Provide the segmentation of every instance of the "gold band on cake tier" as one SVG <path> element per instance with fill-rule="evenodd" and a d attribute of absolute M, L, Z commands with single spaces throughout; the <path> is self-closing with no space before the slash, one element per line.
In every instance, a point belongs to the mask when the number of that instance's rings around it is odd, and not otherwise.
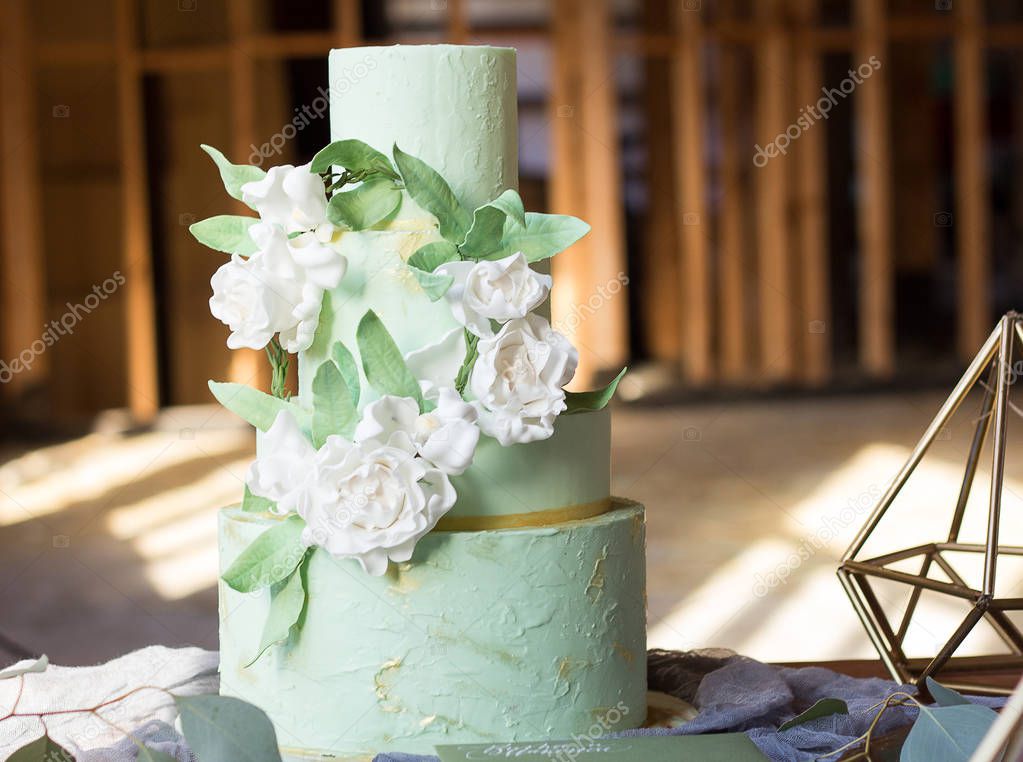
<path fill-rule="evenodd" d="M 610 511 L 613 505 L 613 500 L 609 497 L 602 500 L 541 511 L 511 514 L 470 516 L 445 516 L 436 524 L 435 531 L 445 531 L 456 532 L 522 528 L 532 528 L 588 519 L 602 515 Z"/>

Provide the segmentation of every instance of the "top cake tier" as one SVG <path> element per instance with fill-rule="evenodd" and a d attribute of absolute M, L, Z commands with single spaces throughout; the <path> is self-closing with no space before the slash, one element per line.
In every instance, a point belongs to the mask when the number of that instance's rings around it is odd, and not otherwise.
<path fill-rule="evenodd" d="M 394 145 L 426 162 L 445 178 L 461 204 L 469 210 L 491 201 L 506 189 L 517 189 L 517 133 L 516 58 L 514 49 L 482 46 L 433 45 L 352 48 L 332 50 L 329 57 L 331 139 L 359 139 L 389 156 Z M 315 344 L 299 356 L 299 393 L 308 395 L 316 368 L 327 358 L 331 346 L 338 340 L 355 349 L 355 330 L 361 317 L 370 309 L 377 313 L 404 354 L 431 346 L 459 326 L 444 302 L 432 302 L 403 263 L 421 246 L 441 238 L 435 220 L 405 193 L 399 212 L 386 224 L 354 236 L 342 236 L 340 247 L 350 267 L 344 282 L 327 295 Z"/>
<path fill-rule="evenodd" d="M 516 68 L 515 49 L 457 45 L 398 46 L 332 49 L 329 58 L 331 139 L 357 138 L 390 156 L 393 144 L 427 162 L 447 180 L 459 200 L 470 210 L 493 199 L 505 189 L 518 187 Z M 405 204 L 404 217 L 409 217 L 411 204 Z"/>

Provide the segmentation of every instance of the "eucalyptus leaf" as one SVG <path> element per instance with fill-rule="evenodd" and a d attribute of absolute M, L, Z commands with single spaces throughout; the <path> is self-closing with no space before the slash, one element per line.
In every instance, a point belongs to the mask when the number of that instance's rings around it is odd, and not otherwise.
<path fill-rule="evenodd" d="M 270 499 L 253 494 L 247 484 L 244 489 L 243 498 L 241 506 L 242 511 L 256 513 L 267 513 L 272 512 L 276 504 Z"/>
<path fill-rule="evenodd" d="M 442 298 L 451 286 L 454 280 L 453 276 L 430 272 L 410 266 L 410 269 L 415 276 L 420 286 L 430 299 L 435 302 Z"/>
<path fill-rule="evenodd" d="M 991 709 L 982 705 L 968 704 L 964 705 L 940 706 L 936 708 L 921 706 L 919 715 L 904 743 L 900 756 L 900 762 L 967 762 L 999 715 Z"/>
<path fill-rule="evenodd" d="M 354 139 L 348 139 L 331 143 L 316 154 L 311 162 L 310 171 L 319 174 L 327 171 L 333 166 L 340 166 L 351 172 L 362 172 L 377 173 L 395 179 L 399 178 L 387 156 L 362 141 Z"/>
<path fill-rule="evenodd" d="M 272 724 L 264 711 L 235 697 L 213 695 L 175 696 L 175 703 L 179 712 L 184 736 L 190 748 L 201 762 L 218 762 L 230 760 L 244 760 L 248 762 L 281 762 L 277 738 Z"/>
<path fill-rule="evenodd" d="M 13 666 L 0 671 L 0 680 L 14 678 L 24 674 L 37 673 L 42 673 L 48 668 L 49 664 L 48 657 L 44 654 L 37 659 L 23 666 Z"/>
<path fill-rule="evenodd" d="M 46 733 L 44 735 L 15 751 L 11 756 L 7 758 L 7 762 L 74 762 L 74 756 L 66 749 L 53 740 Z"/>
<path fill-rule="evenodd" d="M 189 228 L 190 233 L 202 244 L 212 249 L 231 254 L 238 254 L 244 256 L 249 256 L 257 251 L 257 246 L 248 233 L 250 227 L 259 221 L 255 218 L 232 215 L 218 215 L 192 224 Z"/>
<path fill-rule="evenodd" d="M 292 515 L 261 534 L 246 548 L 223 574 L 222 579 L 233 589 L 239 592 L 251 592 L 267 587 L 288 577 L 300 563 L 307 549 L 300 538 L 306 522 L 296 515 Z"/>
<path fill-rule="evenodd" d="M 222 180 L 229 195 L 235 199 L 242 200 L 241 188 L 245 183 L 258 181 L 264 178 L 266 173 L 258 167 L 247 165 L 233 165 L 218 149 L 204 144 L 200 147 L 211 157 L 217 166 Z"/>
<path fill-rule="evenodd" d="M 522 202 L 517 192 L 509 189 L 496 199 L 476 209 L 470 229 L 460 247 L 462 256 L 475 259 L 483 258 L 501 247 L 507 219 L 514 221 L 515 225 L 509 228 L 525 230 L 526 222 Z"/>
<path fill-rule="evenodd" d="M 335 225 L 346 227 L 354 231 L 364 230 L 377 224 L 391 215 L 398 209 L 402 199 L 401 191 L 395 186 L 394 181 L 388 178 L 374 178 L 364 182 L 352 190 L 333 194 L 327 207 L 327 219 Z"/>
<path fill-rule="evenodd" d="M 371 309 L 362 318 L 357 329 L 357 343 L 362 360 L 364 373 L 371 386 L 380 393 L 412 398 L 422 405 L 422 395 L 418 382 L 407 366 L 401 353 L 377 315 Z"/>
<path fill-rule="evenodd" d="M 628 370 L 627 366 L 603 389 L 581 392 L 566 392 L 566 400 L 567 408 L 564 414 L 571 414 L 580 412 L 601 410 L 607 405 L 613 396 L 620 381 Z"/>
<path fill-rule="evenodd" d="M 396 144 L 393 149 L 394 159 L 409 194 L 418 205 L 437 218 L 441 235 L 446 239 L 455 243 L 463 241 L 471 222 L 471 216 L 459 203 L 446 181 L 433 169 L 420 159 L 405 153 Z"/>
<path fill-rule="evenodd" d="M 813 706 L 779 726 L 778 730 L 783 731 L 823 717 L 849 713 L 847 704 L 842 700 L 831 698 L 825 698 L 817 701 Z"/>
<path fill-rule="evenodd" d="M 423 271 L 431 273 L 438 267 L 446 263 L 459 260 L 458 248 L 452 243 L 448 241 L 436 241 L 426 244 L 419 248 L 408 260 L 409 265 Z"/>
<path fill-rule="evenodd" d="M 968 700 L 956 691 L 942 685 L 928 676 L 926 679 L 926 687 L 931 696 L 939 706 L 947 706 L 964 705 L 971 704 Z"/>
<path fill-rule="evenodd" d="M 294 416 L 300 428 L 307 431 L 309 427 L 308 414 L 291 401 L 273 396 L 239 383 L 209 381 L 209 387 L 214 396 L 223 406 L 263 432 L 267 431 L 273 424 L 280 412 L 289 412 Z"/>
<path fill-rule="evenodd" d="M 323 445 L 329 436 L 338 434 L 350 439 L 359 419 L 359 414 L 348 387 L 337 365 L 331 360 L 326 360 L 318 367 L 312 385 L 313 402 L 312 425 L 312 443 L 317 449 Z"/>
<path fill-rule="evenodd" d="M 568 248 L 589 232 L 590 226 L 581 220 L 571 216 L 534 213 L 530 212 L 525 214 L 525 226 L 522 227 L 511 221 L 506 221 L 500 246 L 483 258 L 490 260 L 497 260 L 521 251 L 528 262 L 536 262 L 553 256 Z"/>
<path fill-rule="evenodd" d="M 357 407 L 360 399 L 361 383 L 357 364 L 351 352 L 341 341 L 337 341 L 331 348 L 331 358 L 340 371 L 352 400 L 353 405 Z"/>
<path fill-rule="evenodd" d="M 268 616 L 262 633 L 260 645 L 256 654 L 245 666 L 247 668 L 256 662 L 270 648 L 287 640 L 297 628 L 302 612 L 307 603 L 308 597 L 305 578 L 311 552 L 311 548 L 306 553 L 298 568 L 284 581 L 272 589 Z"/>

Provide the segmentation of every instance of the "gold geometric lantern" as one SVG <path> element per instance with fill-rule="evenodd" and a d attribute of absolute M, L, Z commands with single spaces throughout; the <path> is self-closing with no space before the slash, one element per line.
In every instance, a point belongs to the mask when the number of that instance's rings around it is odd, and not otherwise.
<path fill-rule="evenodd" d="M 845 554 L 838 575 L 874 646 L 892 677 L 899 682 L 921 684 L 927 676 L 939 677 L 942 683 L 961 690 L 999 694 L 1009 693 L 1023 669 L 1023 635 L 1007 613 L 1023 610 L 1023 597 L 996 597 L 995 584 L 999 556 L 1023 557 L 1023 547 L 999 544 L 999 534 L 1005 459 L 1007 411 L 1020 411 L 1009 400 L 1010 387 L 1016 380 L 1012 358 L 1016 347 L 1023 348 L 1023 315 L 1010 311 L 1001 320 L 937 414 Z M 982 407 L 975 426 L 962 481 L 948 531 L 934 541 L 867 559 L 859 557 L 866 543 L 930 447 L 972 389 L 979 384 L 984 388 Z M 933 658 L 909 659 L 904 652 L 905 639 L 923 591 L 950 596 L 968 605 L 968 613 L 949 639 Z M 984 543 L 961 542 L 960 537 L 966 507 L 985 445 L 991 439 L 991 478 Z M 957 649 L 980 621 L 986 621 L 1008 649 L 1005 656 L 956 656 Z M 874 587 L 878 579 L 910 586 L 908 602 L 900 617 L 888 616 Z M 970 586 L 949 557 L 962 558 L 962 554 L 982 556 L 983 568 L 979 586 Z M 893 567 L 918 558 L 918 572 Z M 1003 686 L 996 681 L 1010 671 L 1016 679 Z"/>

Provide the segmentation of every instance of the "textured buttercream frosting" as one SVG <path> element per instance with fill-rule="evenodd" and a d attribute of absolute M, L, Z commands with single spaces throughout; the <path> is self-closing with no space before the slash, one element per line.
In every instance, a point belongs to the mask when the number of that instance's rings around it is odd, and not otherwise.
<path fill-rule="evenodd" d="M 281 746 L 347 754 L 397 750 L 426 753 L 439 743 L 559 739 L 586 732 L 615 706 L 624 717 L 615 730 L 640 726 L 645 716 L 645 583 L 643 510 L 638 504 L 618 501 L 612 511 L 596 518 L 548 527 L 479 532 L 433 532 L 421 540 L 409 564 L 396 565 L 383 577 L 369 577 L 354 562 L 337 560 L 316 550 L 308 569 L 309 602 L 300 636 L 246 668 L 258 647 L 270 593 L 240 594 L 220 583 L 222 692 L 257 703 L 273 718 Z M 276 519 L 226 509 L 220 516 L 220 553 L 223 569 Z"/>

